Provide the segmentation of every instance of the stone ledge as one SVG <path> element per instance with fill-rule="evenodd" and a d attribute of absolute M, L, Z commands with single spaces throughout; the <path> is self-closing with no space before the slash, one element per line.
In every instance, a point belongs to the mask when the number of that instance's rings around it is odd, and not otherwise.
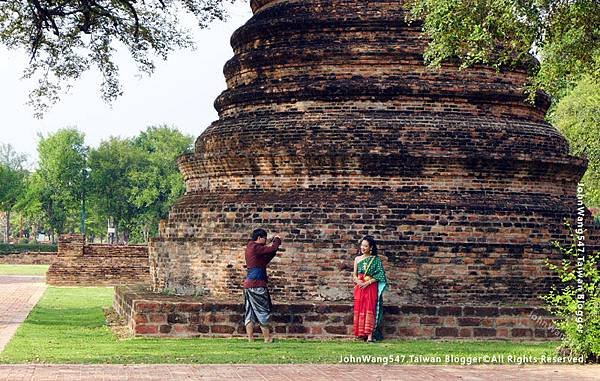
<path fill-rule="evenodd" d="M 519 306 L 428 306 L 402 305 L 404 306 L 384 306 L 384 333 L 386 338 L 421 338 L 434 339 L 443 338 L 481 340 L 558 340 L 550 328 L 555 319 L 540 308 Z M 116 287 L 114 307 L 118 314 L 125 318 L 129 327 L 135 335 L 165 337 L 205 336 L 210 337 L 240 337 L 245 335 L 243 323 L 243 304 L 241 300 L 214 300 L 183 296 L 166 295 L 153 293 L 143 285 Z M 326 339 L 331 338 L 353 338 L 353 306 L 351 302 L 337 303 L 298 301 L 287 301 L 273 304 L 272 327 L 278 335 L 286 337 Z"/>

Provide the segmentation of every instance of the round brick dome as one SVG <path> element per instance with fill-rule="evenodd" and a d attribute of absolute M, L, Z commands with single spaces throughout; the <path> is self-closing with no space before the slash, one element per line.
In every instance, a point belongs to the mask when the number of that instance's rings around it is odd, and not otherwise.
<path fill-rule="evenodd" d="M 535 106 L 526 102 L 523 90 L 527 75 L 526 67 L 501 71 L 482 66 L 461 70 L 454 64 L 444 64 L 438 72 L 424 67 L 422 54 L 426 43 L 421 37 L 419 25 L 406 25 L 401 2 L 350 0 L 252 0 L 253 17 L 231 37 L 234 56 L 223 68 L 228 88 L 214 102 L 220 118 L 197 139 L 194 153 L 181 157 L 178 163 L 186 181 L 187 193 L 176 203 L 151 244 L 151 268 L 154 290 L 172 289 L 181 294 L 203 294 L 218 298 L 239 298 L 245 273 L 243 255 L 250 232 L 260 226 L 283 237 L 285 251 L 274 260 L 269 271 L 274 298 L 282 300 L 351 300 L 351 268 L 358 241 L 365 234 L 375 235 L 392 285 L 386 299 L 391 303 L 537 303 L 537 295 L 552 283 L 543 259 L 552 254 L 550 241 L 568 239 L 562 218 L 573 218 L 577 211 L 576 186 L 586 167 L 586 159 L 570 156 L 565 138 L 544 119 L 549 100 L 541 93 Z M 600 242 L 586 210 L 591 246 Z"/>

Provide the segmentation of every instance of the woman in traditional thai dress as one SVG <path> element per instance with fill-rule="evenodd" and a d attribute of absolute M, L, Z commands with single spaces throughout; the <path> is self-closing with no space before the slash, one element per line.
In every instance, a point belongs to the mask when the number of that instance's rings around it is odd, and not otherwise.
<path fill-rule="evenodd" d="M 354 263 L 353 280 L 355 284 L 354 289 L 354 336 L 370 342 L 383 339 L 382 331 L 383 301 L 382 294 L 388 288 L 388 284 L 387 280 L 381 259 L 377 256 L 377 246 L 374 238 L 370 236 L 365 236 L 360 242 L 358 255 L 355 259 Z"/>

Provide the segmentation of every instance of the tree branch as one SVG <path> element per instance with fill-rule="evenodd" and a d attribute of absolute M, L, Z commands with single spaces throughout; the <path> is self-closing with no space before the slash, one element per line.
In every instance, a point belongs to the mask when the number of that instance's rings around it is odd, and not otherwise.
<path fill-rule="evenodd" d="M 131 1 L 127 0 L 119 0 L 119 2 L 125 6 L 127 8 L 128 8 L 134 19 L 134 37 L 137 41 L 139 34 L 140 25 L 139 21 L 138 14 L 135 8 L 131 3 L 136 1 L 135 0 Z"/>
<path fill-rule="evenodd" d="M 38 19 L 44 23 L 47 27 L 51 27 L 53 29 L 56 36 L 60 36 L 60 32 L 58 27 L 54 20 L 53 15 L 48 8 L 43 7 L 38 0 L 30 0 L 33 5 L 38 12 Z"/>

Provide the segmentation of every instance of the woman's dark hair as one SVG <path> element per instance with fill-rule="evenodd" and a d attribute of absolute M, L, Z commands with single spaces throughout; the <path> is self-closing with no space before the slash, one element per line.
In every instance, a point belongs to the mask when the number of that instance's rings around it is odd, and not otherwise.
<path fill-rule="evenodd" d="M 373 236 L 364 236 L 359 242 L 359 246 L 358 250 L 359 256 L 361 253 L 360 246 L 362 243 L 362 242 L 366 240 L 369 244 L 371 248 L 371 254 L 373 255 L 377 255 L 377 245 L 375 240 Z"/>
<path fill-rule="evenodd" d="M 257 239 L 262 237 L 266 238 L 267 237 L 267 233 L 265 229 L 259 228 L 260 229 L 255 229 L 252 233 L 252 241 L 256 241 Z"/>

